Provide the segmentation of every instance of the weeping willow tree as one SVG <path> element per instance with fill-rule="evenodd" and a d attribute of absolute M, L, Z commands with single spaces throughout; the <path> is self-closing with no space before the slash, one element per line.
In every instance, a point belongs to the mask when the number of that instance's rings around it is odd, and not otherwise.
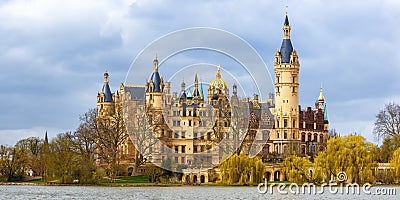
<path fill-rule="evenodd" d="M 243 153 L 239 155 L 235 154 L 228 159 L 223 162 L 219 167 L 221 171 L 221 182 L 225 184 L 253 185 L 261 183 L 263 181 L 264 175 L 266 168 L 265 164 L 259 158 L 255 157 L 251 158 Z"/>
<path fill-rule="evenodd" d="M 394 168 L 396 178 L 400 178 L 400 148 L 398 148 L 398 149 L 394 151 L 393 155 L 390 161 L 390 166 Z"/>
<path fill-rule="evenodd" d="M 281 165 L 282 165 L 285 175 L 288 179 L 289 181 L 294 182 L 303 182 L 310 181 L 310 177 L 309 170 L 311 166 L 311 163 L 307 157 L 300 157 L 296 155 L 292 155 L 285 158 Z"/>
<path fill-rule="evenodd" d="M 333 177 L 334 177 L 340 172 L 344 171 L 346 174 L 349 182 L 355 182 L 360 183 L 369 182 L 373 182 L 375 179 L 373 172 L 379 158 L 379 150 L 377 146 L 371 143 L 366 141 L 364 137 L 356 135 L 349 135 L 347 136 L 338 137 L 330 139 L 327 144 L 327 148 L 325 152 L 321 152 L 315 159 L 314 168 L 319 179 L 323 181 L 329 181 Z"/>

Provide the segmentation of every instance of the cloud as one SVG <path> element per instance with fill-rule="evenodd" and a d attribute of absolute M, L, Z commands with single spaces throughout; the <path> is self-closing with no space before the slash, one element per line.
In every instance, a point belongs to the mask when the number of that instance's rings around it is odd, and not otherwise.
<path fill-rule="evenodd" d="M 2 93 L 0 100 L 0 131 L 2 135 L 0 143 L 6 143 L 12 139 L 6 132 L 20 133 L 21 137 L 38 134 L 44 130 L 34 127 L 53 127 L 54 131 L 75 129 L 79 124 L 78 116 L 94 106 L 97 92 L 102 87 L 104 69 L 109 68 L 111 88 L 115 91 L 123 81 L 131 63 L 137 54 L 152 41 L 163 35 L 179 29 L 193 27 L 213 27 L 229 31 L 243 38 L 256 48 L 272 72 L 275 51 L 281 44 L 281 28 L 284 18 L 285 4 L 289 4 L 289 19 L 292 26 L 292 41 L 299 54 L 301 64 L 300 79 L 300 104 L 312 106 L 318 95 L 320 82 L 322 81 L 331 119 L 331 127 L 343 132 L 362 131 L 368 133 L 377 111 L 388 101 L 400 102 L 399 95 L 400 53 L 396 50 L 400 43 L 400 29 L 396 25 L 399 17 L 400 2 L 395 0 L 385 0 L 381 1 L 367 0 L 362 3 L 342 0 L 335 1 L 301 0 L 286 2 L 256 0 L 246 3 L 239 1 L 196 1 L 184 2 L 175 0 L 167 1 L 158 0 L 118 1 L 92 0 L 84 1 L 72 0 L 66 1 L 38 0 L 28 1 L 1 1 L 0 6 L 0 36 L 3 40 L 0 44 L 0 57 Z M 153 55 L 149 55 L 149 61 L 147 67 L 151 67 Z"/>

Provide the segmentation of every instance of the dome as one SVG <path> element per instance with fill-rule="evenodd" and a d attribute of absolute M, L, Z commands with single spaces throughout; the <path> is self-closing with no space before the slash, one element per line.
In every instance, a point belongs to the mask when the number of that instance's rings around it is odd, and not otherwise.
<path fill-rule="evenodd" d="M 225 80 L 221 78 L 220 67 L 221 66 L 218 66 L 218 70 L 215 78 L 211 81 L 209 85 L 209 89 L 216 90 L 214 89 L 218 89 L 220 90 L 224 93 L 227 94 L 228 92 L 228 86 Z"/>

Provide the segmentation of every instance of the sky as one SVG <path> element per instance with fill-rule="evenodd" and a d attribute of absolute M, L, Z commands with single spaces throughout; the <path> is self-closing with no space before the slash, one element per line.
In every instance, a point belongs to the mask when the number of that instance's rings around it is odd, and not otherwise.
<path fill-rule="evenodd" d="M 20 139 L 33 136 L 43 138 L 46 130 L 51 138 L 62 132 L 75 130 L 79 124 L 79 116 L 96 106 L 96 96 L 103 83 L 103 74 L 106 68 L 110 75 L 111 90 L 115 91 L 124 80 L 135 57 L 153 41 L 171 32 L 192 27 L 209 27 L 233 33 L 249 43 L 259 54 L 266 64 L 269 71 L 273 76 L 273 61 L 276 49 L 280 47 L 282 40 L 281 30 L 284 20 L 286 4 L 289 8 L 289 19 L 292 29 L 291 34 L 292 44 L 298 53 L 301 65 L 300 76 L 299 103 L 303 106 L 313 106 L 319 94 L 319 87 L 322 82 L 328 111 L 330 127 L 336 129 L 340 134 L 359 133 L 372 142 L 376 142 L 372 133 L 375 116 L 389 102 L 400 103 L 400 52 L 398 48 L 400 44 L 400 29 L 397 25 L 400 18 L 400 0 L 369 0 L 357 1 L 339 0 L 333 1 L 311 0 L 288 0 L 284 1 L 264 0 L 241 1 L 237 0 L 187 1 L 139 0 L 135 1 L 75 0 L 56 1 L 52 0 L 0 0 L 0 83 L 2 88 L 0 97 L 0 144 L 12 145 Z M 152 59 L 149 59 L 149 65 L 144 67 L 152 68 Z M 229 66 L 223 66 L 224 72 L 229 72 Z M 197 55 L 188 53 L 185 57 Z"/>

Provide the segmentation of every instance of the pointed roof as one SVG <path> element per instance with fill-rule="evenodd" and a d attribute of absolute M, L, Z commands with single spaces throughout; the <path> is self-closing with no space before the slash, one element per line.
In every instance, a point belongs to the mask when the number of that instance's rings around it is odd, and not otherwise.
<path fill-rule="evenodd" d="M 290 37 L 285 38 L 284 36 L 284 39 L 283 39 L 280 51 L 281 53 L 282 63 L 290 63 L 290 57 L 293 51 L 293 47 L 291 42 Z M 290 31 L 290 29 L 290 27 L 288 28 L 285 26 L 289 26 L 289 22 L 287 13 L 286 13 L 284 25 L 283 27 L 284 31 Z M 287 29 L 289 29 L 289 30 L 284 30 Z"/>
<path fill-rule="evenodd" d="M 286 12 L 286 15 L 284 23 L 285 26 L 289 26 L 288 14 Z"/>
<path fill-rule="evenodd" d="M 45 136 L 45 143 L 48 143 L 48 136 L 47 131 L 46 129 Z"/>
<path fill-rule="evenodd" d="M 328 115 L 326 105 L 325 103 L 324 108 L 324 121 L 328 121 Z"/>
<path fill-rule="evenodd" d="M 202 94 L 204 94 L 203 91 L 202 83 L 200 80 L 200 95 L 203 100 L 204 95 Z"/>
<path fill-rule="evenodd" d="M 161 90 L 160 86 L 161 80 L 160 75 L 158 71 L 158 64 L 157 53 L 153 62 L 154 68 L 153 73 L 150 79 L 151 80 L 153 81 L 154 85 L 154 92 L 161 92 Z"/>
<path fill-rule="evenodd" d="M 107 71 L 107 68 L 104 74 L 104 84 L 102 90 L 102 91 L 104 94 L 104 102 L 111 102 L 113 101 L 112 96 L 111 90 L 109 84 L 107 83 L 109 83 L 108 79 L 109 75 Z"/>

